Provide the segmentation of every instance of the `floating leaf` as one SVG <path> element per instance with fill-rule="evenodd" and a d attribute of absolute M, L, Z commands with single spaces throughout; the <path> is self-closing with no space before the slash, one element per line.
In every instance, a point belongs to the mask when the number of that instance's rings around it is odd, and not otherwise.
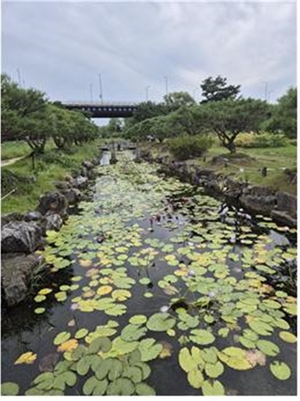
<path fill-rule="evenodd" d="M 123 329 L 121 333 L 121 338 L 126 341 L 134 341 L 139 339 L 144 336 L 147 331 L 147 328 L 145 327 L 140 327 L 134 324 L 130 324 L 123 328 Z"/>
<path fill-rule="evenodd" d="M 152 396 L 156 395 L 156 393 L 154 389 L 148 385 L 144 383 L 140 383 L 136 385 L 136 394 L 142 396 Z"/>
<path fill-rule="evenodd" d="M 136 384 L 141 382 L 143 379 L 143 373 L 141 369 L 135 366 L 129 366 L 125 368 L 122 374 L 123 377 L 125 377 L 129 378 L 132 382 Z"/>
<path fill-rule="evenodd" d="M 125 314 L 127 309 L 125 305 L 119 304 L 117 304 L 112 307 L 108 308 L 110 309 L 105 310 L 105 313 L 110 316 L 120 316 L 124 314 Z"/>
<path fill-rule="evenodd" d="M 270 369 L 273 375 L 279 380 L 287 380 L 289 379 L 291 375 L 291 371 L 289 367 L 286 363 L 278 361 L 275 361 L 270 364 Z"/>
<path fill-rule="evenodd" d="M 206 380 L 205 380 L 202 385 L 202 391 L 204 396 L 212 396 L 225 395 L 225 390 L 222 384 L 222 383 L 217 380 L 210 381 Z"/>
<path fill-rule="evenodd" d="M 92 265 L 92 261 L 91 260 L 87 260 L 81 259 L 80 258 L 79 263 L 82 267 L 90 267 Z"/>
<path fill-rule="evenodd" d="M 60 345 L 57 349 L 58 352 L 62 352 L 75 350 L 78 346 L 78 341 L 75 339 L 70 339 L 60 344 Z"/>
<path fill-rule="evenodd" d="M 112 344 L 110 339 L 105 337 L 97 337 L 99 338 L 95 338 L 90 344 L 87 353 L 90 354 L 96 354 L 100 351 L 107 352 L 111 349 Z"/>
<path fill-rule="evenodd" d="M 173 348 L 171 344 L 165 341 L 160 341 L 160 343 L 162 346 L 163 347 L 159 355 L 160 360 L 161 359 L 164 359 L 170 357 L 172 354 Z"/>
<path fill-rule="evenodd" d="M 258 349 L 262 351 L 265 355 L 272 356 L 277 356 L 280 351 L 279 347 L 275 344 L 269 341 L 263 340 L 259 340 L 258 339 L 257 344 Z"/>
<path fill-rule="evenodd" d="M 193 357 L 190 352 L 188 348 L 184 347 L 186 348 L 182 348 L 179 353 L 179 363 L 181 367 L 184 371 L 188 373 L 188 372 L 193 370 L 197 370 L 197 366 L 198 366 L 197 362 Z"/>
<path fill-rule="evenodd" d="M 130 323 L 135 325 L 139 325 L 145 323 L 147 321 L 147 317 L 144 315 L 136 315 L 132 317 L 129 320 Z"/>
<path fill-rule="evenodd" d="M 40 295 L 46 295 L 52 292 L 54 290 L 47 288 L 43 288 L 45 289 L 41 289 L 38 293 Z"/>
<path fill-rule="evenodd" d="M 60 333 L 55 337 L 54 341 L 54 345 L 59 345 L 68 340 L 71 336 L 69 332 L 65 332 L 65 331 Z"/>
<path fill-rule="evenodd" d="M 37 295 L 36 297 L 35 295 L 34 301 L 38 303 L 43 301 L 46 300 L 46 296 L 42 295 Z"/>
<path fill-rule="evenodd" d="M 218 362 L 214 364 L 208 363 L 205 364 L 205 372 L 208 377 L 212 378 L 216 378 L 220 376 L 224 372 L 224 368 L 221 362 L 219 360 Z"/>
<path fill-rule="evenodd" d="M 255 320 L 251 320 L 248 324 L 249 324 L 250 328 L 258 334 L 262 335 L 267 336 L 271 335 L 273 332 L 273 327 L 266 323 L 262 321 Z"/>
<path fill-rule="evenodd" d="M 133 384 L 130 379 L 124 378 L 118 378 L 113 382 L 109 384 L 106 394 L 109 395 L 131 395 L 133 394 L 135 390 L 135 386 Z"/>
<path fill-rule="evenodd" d="M 153 293 L 149 292 L 145 292 L 147 293 L 144 293 L 144 297 L 148 298 L 152 298 L 154 296 Z"/>
<path fill-rule="evenodd" d="M 292 333 L 286 331 L 283 331 L 279 332 L 279 337 L 284 341 L 290 343 L 296 343 L 297 341 L 297 337 Z"/>
<path fill-rule="evenodd" d="M 131 297 L 131 293 L 127 290 L 116 290 L 112 292 L 111 296 L 114 300 L 119 301 L 125 301 L 129 298 Z"/>
<path fill-rule="evenodd" d="M 151 283 L 151 280 L 149 278 L 145 277 L 143 279 L 142 277 L 139 281 L 139 283 L 143 285 L 147 285 Z"/>
<path fill-rule="evenodd" d="M 215 340 L 215 338 L 213 334 L 206 330 L 198 329 L 196 329 L 191 331 L 190 340 L 197 344 L 202 345 L 207 345 L 213 343 Z"/>
<path fill-rule="evenodd" d="M 30 351 L 21 355 L 14 363 L 15 365 L 20 364 L 33 364 L 37 357 L 37 355 Z"/>
<path fill-rule="evenodd" d="M 46 309 L 44 308 L 38 308 L 34 309 L 34 311 L 35 314 L 40 314 L 44 313 Z"/>
<path fill-rule="evenodd" d="M 163 346 L 155 341 L 155 339 L 149 338 L 150 339 L 145 339 L 140 342 L 138 348 L 141 354 L 141 360 L 142 362 L 146 362 L 154 359 L 158 357 L 163 348 Z"/>
<path fill-rule="evenodd" d="M 191 386 L 197 389 L 201 388 L 202 385 L 204 381 L 204 379 L 203 375 L 200 370 L 194 369 L 195 370 L 190 370 L 187 375 L 187 378 Z"/>
<path fill-rule="evenodd" d="M 162 331 L 166 331 L 170 329 L 172 329 L 176 322 L 176 321 L 170 314 L 166 313 L 156 313 L 149 318 L 147 323 L 147 327 L 149 330 L 161 332 Z"/>
<path fill-rule="evenodd" d="M 84 328 L 83 328 L 79 330 L 78 330 L 75 335 L 74 337 L 77 339 L 79 339 L 83 338 L 88 334 L 88 330 Z"/>
<path fill-rule="evenodd" d="M 98 380 L 95 376 L 90 377 L 85 383 L 83 387 L 83 391 L 84 395 L 104 395 L 106 391 L 108 385 L 108 381 L 106 379 L 102 380 Z"/>
<path fill-rule="evenodd" d="M 13 396 L 18 395 L 19 391 L 19 386 L 17 383 L 11 382 L 5 382 L 1 384 L 1 395 L 4 396 Z"/>
<path fill-rule="evenodd" d="M 99 287 L 97 291 L 97 294 L 100 295 L 104 295 L 109 294 L 112 290 L 113 288 L 111 286 L 107 285 L 105 286 Z"/>
<path fill-rule="evenodd" d="M 248 360 L 247 359 L 247 355 L 246 351 L 240 348 L 234 347 L 228 347 L 219 352 L 218 351 L 218 356 L 221 361 L 225 363 L 230 367 L 234 369 L 241 370 L 246 370 L 252 368 L 252 366 Z"/>

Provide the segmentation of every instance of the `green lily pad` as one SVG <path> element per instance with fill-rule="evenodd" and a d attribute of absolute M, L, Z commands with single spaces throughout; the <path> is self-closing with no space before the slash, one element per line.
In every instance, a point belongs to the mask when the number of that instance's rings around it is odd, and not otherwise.
<path fill-rule="evenodd" d="M 187 377 L 188 381 L 192 387 L 197 389 L 201 388 L 202 385 L 204 381 L 204 379 L 203 375 L 201 371 L 197 369 L 193 369 L 193 370 L 188 371 Z"/>
<path fill-rule="evenodd" d="M 279 347 L 275 344 L 269 341 L 263 340 L 258 340 L 257 342 L 257 346 L 259 350 L 263 352 L 265 355 L 272 356 L 277 356 L 280 351 Z"/>
<path fill-rule="evenodd" d="M 141 327 L 134 324 L 128 324 L 121 332 L 121 338 L 124 340 L 129 342 L 134 341 L 139 339 L 145 335 L 147 331 L 147 328 L 145 327 Z"/>
<path fill-rule="evenodd" d="M 59 345 L 68 340 L 71 336 L 72 335 L 68 332 L 64 332 L 66 331 L 60 333 L 55 337 L 54 341 L 54 345 Z"/>
<path fill-rule="evenodd" d="M 145 277 L 141 279 L 140 278 L 139 283 L 143 285 L 147 285 L 151 283 L 151 280 L 149 278 Z"/>
<path fill-rule="evenodd" d="M 84 328 L 83 328 L 79 330 L 78 330 L 75 335 L 74 337 L 77 339 L 79 339 L 83 338 L 88 334 L 88 330 Z"/>
<path fill-rule="evenodd" d="M 170 314 L 166 313 L 156 313 L 149 318 L 147 323 L 147 327 L 149 330 L 161 332 L 162 331 L 166 331 L 174 327 L 176 321 Z"/>
<path fill-rule="evenodd" d="M 95 376 L 90 377 L 85 383 L 83 387 L 83 394 L 86 395 L 104 395 L 106 391 L 108 385 L 108 381 L 106 379 L 102 380 L 98 380 Z"/>
<path fill-rule="evenodd" d="M 38 308 L 34 309 L 34 311 L 35 314 L 40 314 L 44 313 L 46 309 L 44 308 Z"/>
<path fill-rule="evenodd" d="M 131 380 L 127 378 L 118 378 L 113 382 L 109 384 L 106 394 L 109 395 L 131 395 L 135 392 L 135 387 Z"/>
<path fill-rule="evenodd" d="M 219 360 L 216 364 L 206 363 L 205 368 L 205 372 L 208 377 L 212 378 L 216 378 L 220 376 L 224 372 L 224 368 L 221 362 Z"/>
<path fill-rule="evenodd" d="M 137 383 L 135 390 L 137 395 L 144 396 L 152 396 L 156 395 L 156 393 L 154 389 L 145 383 L 139 383 L 138 385 Z"/>
<path fill-rule="evenodd" d="M 210 381 L 206 380 L 205 380 L 202 385 L 202 391 L 204 396 L 212 396 L 225 395 L 225 390 L 222 384 L 222 383 L 217 380 Z"/>
<path fill-rule="evenodd" d="M 287 364 L 283 362 L 277 361 L 275 361 L 270 364 L 270 369 L 273 375 L 279 380 L 287 380 L 290 378 L 291 374 L 291 370 Z"/>
<path fill-rule="evenodd" d="M 135 325 L 139 325 L 145 323 L 147 321 L 147 317 L 144 315 L 136 315 L 132 317 L 129 320 L 130 323 Z"/>
<path fill-rule="evenodd" d="M 142 362 L 146 362 L 154 359 L 157 358 L 161 351 L 162 351 L 163 347 L 161 344 L 157 344 L 155 340 L 156 339 L 148 338 L 143 340 L 139 343 L 139 344 L 138 348 L 141 354 L 141 360 Z"/>
<path fill-rule="evenodd" d="M 4 396 L 13 396 L 18 395 L 19 391 L 19 386 L 17 383 L 11 382 L 5 382 L 1 384 L 1 395 Z"/>
<path fill-rule="evenodd" d="M 234 347 L 228 347 L 219 352 L 218 351 L 218 355 L 219 359 L 230 367 L 237 370 L 247 370 L 252 368 L 252 366 L 248 360 L 247 357 L 246 351 L 240 348 Z"/>
<path fill-rule="evenodd" d="M 268 336 L 272 334 L 273 332 L 273 327 L 266 323 L 262 321 L 255 320 L 251 320 L 248 324 L 251 329 L 258 334 L 265 336 Z"/>
<path fill-rule="evenodd" d="M 191 331 L 190 340 L 197 344 L 202 345 L 207 345 L 213 343 L 215 340 L 215 338 L 213 334 L 206 330 L 198 329 L 196 329 Z"/>
<path fill-rule="evenodd" d="M 196 360 L 193 357 L 188 348 L 184 347 L 186 348 L 182 348 L 179 353 L 179 363 L 182 369 L 187 373 L 193 370 L 197 370 L 198 365 Z"/>
<path fill-rule="evenodd" d="M 297 341 L 297 337 L 292 333 L 286 331 L 283 331 L 279 332 L 279 337 L 284 341 L 290 343 L 296 343 Z"/>

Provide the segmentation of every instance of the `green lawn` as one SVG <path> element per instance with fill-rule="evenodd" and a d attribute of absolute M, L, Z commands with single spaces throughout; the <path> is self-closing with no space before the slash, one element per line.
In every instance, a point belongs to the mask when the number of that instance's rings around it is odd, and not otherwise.
<path fill-rule="evenodd" d="M 25 158 L 9 166 L 2 167 L 2 198 L 12 190 L 17 189 L 14 193 L 10 195 L 2 201 L 2 213 L 18 212 L 22 213 L 29 210 L 35 209 L 40 195 L 55 188 L 55 182 L 61 180 L 73 171 L 77 171 L 83 160 L 90 160 L 94 157 L 100 155 L 99 147 L 104 141 L 98 138 L 98 140 L 79 146 L 73 146 L 68 152 L 64 152 L 54 149 L 48 148 L 45 154 L 38 157 L 35 164 L 35 169 L 33 169 L 31 158 Z"/>

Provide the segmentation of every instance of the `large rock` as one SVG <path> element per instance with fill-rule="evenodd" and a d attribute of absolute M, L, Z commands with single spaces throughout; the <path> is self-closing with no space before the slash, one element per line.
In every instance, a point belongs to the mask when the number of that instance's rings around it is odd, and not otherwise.
<path fill-rule="evenodd" d="M 83 161 L 82 163 L 83 167 L 84 167 L 88 170 L 90 170 L 94 168 L 94 164 L 92 162 L 88 161 Z"/>
<path fill-rule="evenodd" d="M 2 294 L 8 306 L 13 306 L 24 300 L 28 293 L 30 284 L 30 279 L 36 268 L 45 261 L 43 259 L 40 255 L 32 254 L 28 255 L 20 254 L 6 254 L 1 257 L 2 266 L 1 270 L 2 272 L 1 276 L 2 282 L 1 284 L 2 288 Z"/>
<path fill-rule="evenodd" d="M 74 205 L 80 201 L 82 200 L 82 194 L 80 190 L 76 188 L 72 188 L 68 189 L 61 191 L 66 198 L 68 202 L 69 205 Z"/>
<path fill-rule="evenodd" d="M 88 184 L 88 178 L 80 175 L 74 179 L 73 185 L 74 187 L 79 189 L 83 189 L 87 188 Z"/>
<path fill-rule="evenodd" d="M 2 236 L 1 243 L 2 253 L 13 253 L 18 252 L 27 253 L 31 253 L 37 249 L 41 242 L 42 238 L 42 231 L 40 227 L 35 223 L 21 221 L 23 222 L 12 222 L 5 225 L 2 229 Z"/>
<path fill-rule="evenodd" d="M 274 209 L 271 213 L 271 216 L 276 223 L 280 225 L 283 225 L 291 227 L 297 227 L 297 219 L 290 216 L 287 212 Z"/>
<path fill-rule="evenodd" d="M 46 231 L 51 230 L 59 231 L 63 224 L 63 221 L 60 215 L 56 213 L 48 212 L 45 216 L 45 229 Z"/>
<path fill-rule="evenodd" d="M 49 210 L 50 212 L 59 214 L 61 216 L 65 216 L 68 205 L 67 199 L 66 198 L 62 193 L 58 192 L 49 192 L 40 197 L 39 202 L 37 209 L 43 215 L 45 215 Z"/>
<path fill-rule="evenodd" d="M 293 217 L 297 217 L 297 197 L 286 192 L 279 191 L 276 194 L 277 203 L 276 210 L 281 211 L 285 211 Z"/>
<path fill-rule="evenodd" d="M 250 211 L 255 213 L 259 213 L 267 215 L 270 215 L 271 211 L 272 211 L 276 204 L 275 190 L 269 187 L 255 186 L 248 186 L 243 189 L 242 194 L 239 199 L 242 206 Z"/>
<path fill-rule="evenodd" d="M 28 211 L 24 216 L 24 220 L 27 222 L 35 221 L 38 222 L 42 219 L 42 214 L 40 212 L 36 211 Z"/>
<path fill-rule="evenodd" d="M 24 217 L 22 214 L 14 212 L 15 213 L 12 213 L 4 215 L 1 216 L 1 225 L 2 227 L 7 224 L 11 222 L 18 221 L 22 221 Z"/>

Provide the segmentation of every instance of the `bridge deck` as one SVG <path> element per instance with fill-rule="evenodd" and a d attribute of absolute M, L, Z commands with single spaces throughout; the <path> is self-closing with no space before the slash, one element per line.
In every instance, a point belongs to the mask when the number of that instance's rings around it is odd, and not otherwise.
<path fill-rule="evenodd" d="M 74 109 L 84 111 L 91 113 L 92 117 L 95 118 L 123 117 L 121 118 L 131 117 L 136 109 L 137 109 L 138 103 L 122 102 L 111 102 L 107 103 L 95 102 L 61 102 L 67 109 L 74 110 Z"/>

